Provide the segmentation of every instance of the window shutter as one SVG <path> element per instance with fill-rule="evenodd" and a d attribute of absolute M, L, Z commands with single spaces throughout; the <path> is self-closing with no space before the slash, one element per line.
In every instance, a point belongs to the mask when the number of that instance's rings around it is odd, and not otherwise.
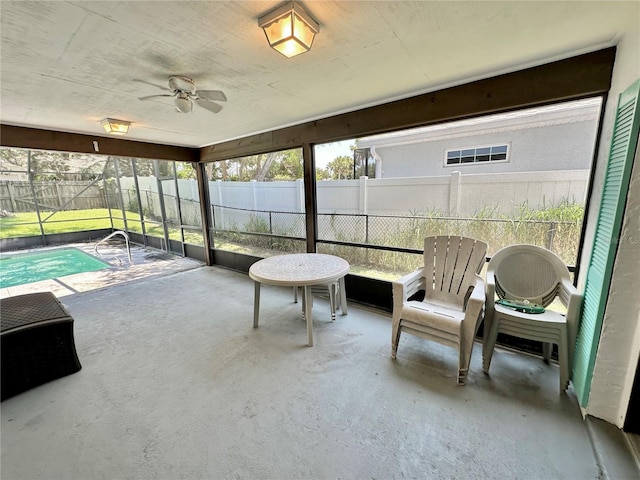
<path fill-rule="evenodd" d="M 586 407 L 588 400 L 602 324 L 622 222 L 637 142 L 640 120 L 640 104 L 638 100 L 640 89 L 640 79 L 620 94 L 609 157 L 604 182 L 601 202 L 595 232 L 595 238 L 587 273 L 581 317 L 574 356 L 573 385 L 581 406 Z"/>

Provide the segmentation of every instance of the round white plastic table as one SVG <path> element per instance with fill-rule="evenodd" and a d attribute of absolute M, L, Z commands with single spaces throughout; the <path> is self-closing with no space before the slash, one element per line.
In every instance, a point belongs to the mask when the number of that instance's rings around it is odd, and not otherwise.
<path fill-rule="evenodd" d="M 349 271 L 349 264 L 343 259 L 333 255 L 309 253 L 291 254 L 273 256 L 260 260 L 252 265 L 249 270 L 249 276 L 255 281 L 254 312 L 254 328 L 258 327 L 260 295 L 261 283 L 283 286 L 303 287 L 303 306 L 307 325 L 308 345 L 313 347 L 312 314 L 311 286 L 326 284 L 338 281 L 341 298 L 341 308 L 343 316 L 347 314 L 346 294 L 344 284 L 344 278 Z"/>

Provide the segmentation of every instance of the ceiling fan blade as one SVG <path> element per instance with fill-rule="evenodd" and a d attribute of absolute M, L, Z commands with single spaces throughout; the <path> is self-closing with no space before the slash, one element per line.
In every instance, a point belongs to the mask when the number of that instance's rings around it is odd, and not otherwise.
<path fill-rule="evenodd" d="M 148 100 L 153 98 L 162 97 L 173 97 L 176 95 L 172 94 L 158 94 L 156 95 L 152 95 L 140 97 L 137 98 L 140 100 Z"/>
<path fill-rule="evenodd" d="M 223 101 L 223 102 L 227 101 L 227 98 L 223 91 L 217 90 L 196 90 L 196 96 L 205 100 L 214 101 Z"/>
<path fill-rule="evenodd" d="M 165 86 L 162 86 L 154 83 L 139 79 L 132 79 L 132 81 L 145 84 L 148 85 L 150 85 L 160 89 L 168 91 L 172 91 L 172 90 Z"/>
<path fill-rule="evenodd" d="M 198 105 L 214 113 L 218 113 L 224 108 L 220 105 L 211 101 L 207 100 L 203 98 L 197 98 L 196 101 Z"/>

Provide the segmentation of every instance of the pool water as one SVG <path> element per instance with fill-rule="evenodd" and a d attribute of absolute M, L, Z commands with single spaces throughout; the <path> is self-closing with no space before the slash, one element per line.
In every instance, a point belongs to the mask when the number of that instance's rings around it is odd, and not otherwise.
<path fill-rule="evenodd" d="M 64 276 L 79 273 L 99 270 L 111 267 L 111 265 L 76 248 L 62 248 L 18 254 L 4 255 L 0 256 L 0 289 Z"/>

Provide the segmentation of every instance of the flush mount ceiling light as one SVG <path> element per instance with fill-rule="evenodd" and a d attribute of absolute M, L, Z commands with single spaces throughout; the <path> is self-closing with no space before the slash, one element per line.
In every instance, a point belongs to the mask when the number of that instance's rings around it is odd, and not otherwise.
<path fill-rule="evenodd" d="M 101 124 L 107 133 L 115 135 L 124 135 L 128 133 L 129 127 L 132 123 L 127 121 L 108 118 L 106 118 L 101 121 Z"/>
<path fill-rule="evenodd" d="M 288 58 L 304 53 L 310 50 L 312 44 L 315 36 L 319 31 L 319 25 L 299 3 L 294 1 L 290 1 L 285 3 L 273 10 L 267 13 L 258 19 L 259 26 L 264 30 L 270 46 L 274 49 Z"/>

